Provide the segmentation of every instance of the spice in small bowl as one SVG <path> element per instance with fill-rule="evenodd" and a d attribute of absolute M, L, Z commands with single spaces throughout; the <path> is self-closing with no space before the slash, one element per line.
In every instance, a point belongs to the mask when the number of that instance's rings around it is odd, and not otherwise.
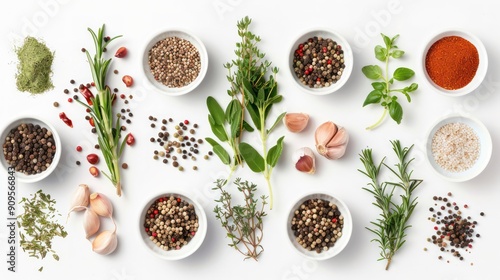
<path fill-rule="evenodd" d="M 312 29 L 305 32 L 294 41 L 290 49 L 289 58 L 289 65 L 291 74 L 301 89 L 311 94 L 318 95 L 325 95 L 339 90 L 348 80 L 353 68 L 353 57 L 352 50 L 346 39 L 335 32 L 325 29 Z"/>
<path fill-rule="evenodd" d="M 202 41 L 197 37 L 188 31 L 178 30 L 171 30 L 163 31 L 154 36 L 147 44 L 144 50 L 143 59 L 143 66 L 147 79 L 159 90 L 170 96 L 176 96 L 185 94 L 195 89 L 202 81 L 208 68 L 208 57 L 206 49 Z"/>
<path fill-rule="evenodd" d="M 339 199 L 329 194 L 323 193 L 310 193 L 305 195 L 294 203 L 290 209 L 286 224 L 288 236 L 291 244 L 300 254 L 310 259 L 319 260 L 325 260 L 333 257 L 340 253 L 348 244 L 352 231 L 353 226 L 351 214 L 345 203 Z"/>
<path fill-rule="evenodd" d="M 21 182 L 28 183 L 38 182 L 51 174 L 55 169 L 59 161 L 61 154 L 61 140 L 55 128 L 49 123 L 39 118 L 28 116 L 22 116 L 13 120 L 3 129 L 0 137 L 2 145 L 2 155 L 0 159 L 1 164 L 6 171 L 10 167 L 14 169 L 16 178 Z"/>
<path fill-rule="evenodd" d="M 437 121 L 433 126 L 428 135 L 426 147 L 427 153 L 427 159 L 433 168 L 439 175 L 448 180 L 454 182 L 460 182 L 469 180 L 480 174 L 488 164 L 491 157 L 492 149 L 492 140 L 487 128 L 478 120 L 472 116 L 458 115 L 459 114 L 445 117 Z"/>
<path fill-rule="evenodd" d="M 464 31 L 453 30 L 437 33 L 427 44 L 424 49 L 422 56 L 422 66 L 427 82 L 440 93 L 449 96 L 461 96 L 469 93 L 475 90 L 481 83 L 484 79 L 488 66 L 488 60 L 486 50 L 481 41 L 473 35 Z"/>
<path fill-rule="evenodd" d="M 202 244 L 206 234 L 207 228 L 207 220 L 205 212 L 199 203 L 191 198 L 183 192 L 175 191 L 176 192 L 164 193 L 157 195 L 147 202 L 140 215 L 140 226 L 141 238 L 150 252 L 159 257 L 168 260 L 179 260 L 187 257 L 196 251 Z"/>

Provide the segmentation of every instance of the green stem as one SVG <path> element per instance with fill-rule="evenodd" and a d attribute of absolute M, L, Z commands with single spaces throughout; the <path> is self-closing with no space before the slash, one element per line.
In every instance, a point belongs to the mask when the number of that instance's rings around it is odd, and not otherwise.
<path fill-rule="evenodd" d="M 119 196 L 121 196 L 121 185 L 119 165 L 118 150 L 115 146 L 113 134 L 113 121 L 108 118 L 107 112 L 101 110 L 102 121 L 104 125 L 104 131 L 103 135 L 106 135 L 104 141 L 106 141 L 110 148 L 112 156 L 111 161 L 108 165 L 110 165 L 109 167 L 112 183 L 115 185 L 117 194 Z M 109 91 L 108 93 L 106 88 L 104 91 L 99 93 L 100 96 L 104 96 L 109 95 Z"/>
<path fill-rule="evenodd" d="M 367 130 L 371 130 L 377 127 L 382 123 L 386 116 L 388 111 L 387 107 L 384 107 L 383 113 L 379 120 L 377 122 L 370 126 L 365 129 Z"/>
<path fill-rule="evenodd" d="M 271 181 L 272 167 L 268 164 L 267 157 L 268 152 L 267 147 L 267 134 L 265 126 L 265 108 L 261 108 L 263 109 L 259 109 L 259 111 L 261 123 L 260 127 L 261 127 L 260 133 L 262 145 L 263 152 L 264 166 L 265 168 L 263 174 L 268 186 L 270 203 L 270 210 L 272 210 L 273 206 L 273 191 Z"/>

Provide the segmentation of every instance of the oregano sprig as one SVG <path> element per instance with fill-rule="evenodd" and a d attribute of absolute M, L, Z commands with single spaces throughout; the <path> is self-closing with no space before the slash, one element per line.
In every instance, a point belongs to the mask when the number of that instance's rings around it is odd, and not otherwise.
<path fill-rule="evenodd" d="M 405 53 L 394 44 L 400 35 L 397 35 L 391 38 L 381 33 L 385 46 L 377 45 L 375 48 L 375 57 L 379 60 L 385 63 L 385 67 L 384 71 L 379 65 L 367 65 L 362 68 L 362 72 L 367 78 L 376 81 L 371 84 L 373 89 L 368 95 L 363 103 L 363 107 L 370 104 L 380 104 L 384 109 L 382 116 L 377 122 L 366 128 L 369 130 L 376 128 L 384 121 L 388 111 L 391 118 L 399 125 L 403 117 L 403 109 L 401 105 L 398 101 L 398 97 L 394 93 L 398 92 L 404 95 L 409 103 L 411 99 L 410 93 L 415 91 L 419 88 L 417 83 L 413 83 L 403 88 L 397 89 L 391 88 L 395 81 L 405 81 L 413 77 L 415 72 L 407 67 L 398 67 L 393 73 L 391 78 L 389 75 L 389 62 L 391 58 L 398 59 L 402 57 Z"/>
<path fill-rule="evenodd" d="M 381 210 L 380 216 L 376 221 L 372 221 L 373 228 L 365 227 L 376 236 L 371 241 L 378 243 L 380 250 L 380 258 L 377 260 L 387 260 L 386 270 L 388 270 L 394 255 L 404 245 L 407 234 L 406 231 L 412 226 L 408 222 L 417 204 L 417 198 L 413 196 L 413 192 L 422 182 L 422 180 L 412 178 L 413 171 L 409 170 L 409 165 L 414 159 L 408 159 L 408 155 L 413 146 L 403 148 L 399 140 L 391 141 L 394 151 L 398 159 L 398 163 L 394 165 L 396 168 L 391 167 L 384 162 L 386 158 L 384 157 L 377 166 L 374 162 L 371 149 L 364 149 L 360 155 L 360 159 L 364 166 L 365 170 L 357 170 L 370 178 L 371 182 L 367 184 L 371 187 L 362 187 L 374 196 L 375 200 L 372 204 Z M 398 178 L 398 182 L 382 181 L 380 173 L 382 165 L 387 169 Z M 395 195 L 399 192 L 400 202 L 397 203 Z"/>

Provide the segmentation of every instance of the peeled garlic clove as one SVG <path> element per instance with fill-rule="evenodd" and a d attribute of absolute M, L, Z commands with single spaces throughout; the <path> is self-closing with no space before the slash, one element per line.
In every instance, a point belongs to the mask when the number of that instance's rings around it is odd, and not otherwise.
<path fill-rule="evenodd" d="M 84 229 L 86 233 L 86 237 L 87 239 L 93 235 L 99 230 L 100 224 L 100 220 L 99 216 L 95 213 L 95 211 L 88 207 L 84 213 L 83 223 Z"/>
<path fill-rule="evenodd" d="M 90 205 L 93 210 L 100 216 L 107 217 L 111 218 L 111 217 L 113 213 L 113 207 L 111 203 L 108 198 L 104 195 L 96 192 L 97 193 L 92 193 L 90 196 Z"/>
<path fill-rule="evenodd" d="M 283 121 L 288 130 L 295 133 L 302 131 L 307 126 L 309 119 L 309 115 L 304 113 L 288 113 L 284 116 Z"/>
<path fill-rule="evenodd" d="M 107 230 L 102 232 L 98 235 L 96 237 L 93 241 L 92 244 L 92 250 L 97 253 L 103 255 L 107 255 L 111 253 L 116 249 L 118 241 L 117 238 L 116 231 L 111 231 Z"/>
<path fill-rule="evenodd" d="M 90 193 L 88 185 L 84 184 L 80 184 L 76 190 L 75 190 L 72 201 L 70 205 L 70 209 L 75 209 L 71 211 L 81 211 L 85 209 L 86 208 L 79 208 L 75 206 L 82 206 L 87 207 L 89 203 L 89 199 Z"/>
<path fill-rule="evenodd" d="M 313 152 L 310 148 L 306 147 L 302 147 L 304 148 L 299 149 L 295 152 L 293 157 L 295 162 L 295 166 L 297 170 L 310 174 L 314 174 L 315 172 L 315 156 Z"/>
<path fill-rule="evenodd" d="M 329 159 L 338 159 L 344 155 L 349 140 L 349 136 L 346 130 L 342 127 L 338 127 L 337 125 L 330 121 L 331 122 L 326 122 L 318 127 L 315 134 L 316 146 L 318 153 L 325 157 Z"/>

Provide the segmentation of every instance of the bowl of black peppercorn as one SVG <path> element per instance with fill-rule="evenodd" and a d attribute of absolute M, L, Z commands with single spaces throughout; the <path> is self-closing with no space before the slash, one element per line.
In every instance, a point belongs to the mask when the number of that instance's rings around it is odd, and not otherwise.
<path fill-rule="evenodd" d="M 341 200 L 331 194 L 320 192 L 311 192 L 302 196 L 293 203 L 289 211 L 288 217 L 286 221 L 287 234 L 292 248 L 301 255 L 312 260 L 324 260 L 329 259 L 339 254 L 347 246 L 353 229 L 352 218 L 349 210 L 346 204 Z"/>
<path fill-rule="evenodd" d="M 40 118 L 31 116 L 22 116 L 16 118 L 8 123 L 2 130 L 0 137 L 2 144 L 2 155 L 0 158 L 1 165 L 6 171 L 9 177 L 24 183 L 31 183 L 40 181 L 50 175 L 55 169 L 59 161 L 61 154 L 61 140 L 55 128 L 48 122 Z"/>
<path fill-rule="evenodd" d="M 326 95 L 340 90 L 350 77 L 353 67 L 353 52 L 348 42 L 343 36 L 332 30 L 315 28 L 305 31 L 295 39 L 291 45 L 289 53 L 289 68 L 293 79 L 301 89 L 310 94 L 317 95 Z"/>

